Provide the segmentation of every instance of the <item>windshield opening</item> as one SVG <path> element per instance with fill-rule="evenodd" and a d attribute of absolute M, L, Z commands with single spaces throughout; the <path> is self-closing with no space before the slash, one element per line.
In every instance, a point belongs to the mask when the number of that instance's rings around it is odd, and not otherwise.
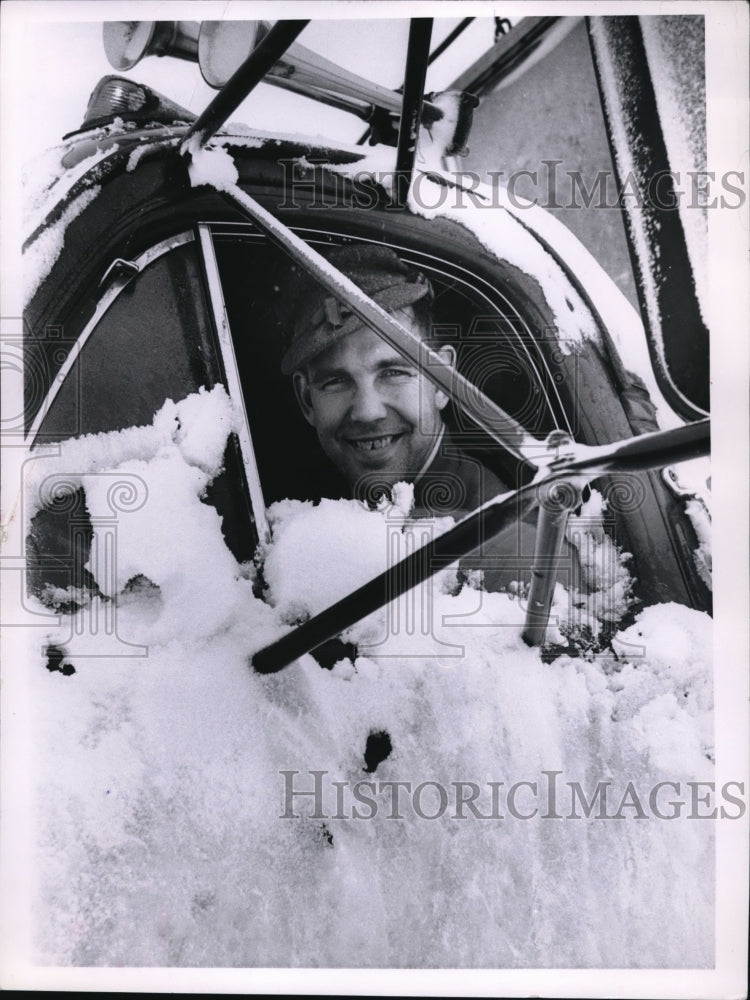
<path fill-rule="evenodd" d="M 214 242 L 229 323 L 232 332 L 264 498 L 267 505 L 282 499 L 315 499 L 348 495 L 340 473 L 321 451 L 314 429 L 305 421 L 295 396 L 291 377 L 281 372 L 282 359 L 290 336 L 286 314 L 294 306 L 287 301 L 286 275 L 290 266 L 288 258 L 256 233 L 228 227 L 214 231 Z M 453 348 L 457 369 L 542 442 L 553 428 L 567 425 L 557 390 L 560 376 L 538 348 L 538 333 L 508 300 L 494 290 L 471 281 L 468 270 L 449 261 L 393 245 L 393 249 L 406 264 L 419 267 L 430 282 L 435 296 L 430 309 L 430 342 L 435 350 L 446 344 Z M 453 402 L 442 411 L 447 430 L 462 450 L 478 459 L 512 489 L 529 480 L 529 469 L 501 448 Z M 347 240 L 338 234 L 320 233 L 309 240 L 324 255 Z"/>

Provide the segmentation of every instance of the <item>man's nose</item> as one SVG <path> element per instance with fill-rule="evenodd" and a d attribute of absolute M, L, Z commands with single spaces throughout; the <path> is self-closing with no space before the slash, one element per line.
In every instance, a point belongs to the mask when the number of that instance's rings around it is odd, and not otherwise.
<path fill-rule="evenodd" d="M 358 422 L 367 423 L 381 420 L 387 417 L 387 409 L 382 396 L 375 385 L 371 383 L 365 383 L 357 386 L 352 405 L 350 419 Z"/>

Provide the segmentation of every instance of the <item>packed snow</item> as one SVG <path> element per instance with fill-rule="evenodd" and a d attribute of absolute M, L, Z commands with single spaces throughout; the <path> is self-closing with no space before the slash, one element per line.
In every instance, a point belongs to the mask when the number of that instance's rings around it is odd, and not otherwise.
<path fill-rule="evenodd" d="M 26 871 L 34 871 L 31 918 L 33 961 L 42 964 L 97 966 L 616 968 L 708 968 L 714 964 L 714 823 L 689 821 L 690 812 L 706 813 L 705 786 L 687 785 L 712 780 L 711 622 L 707 615 L 675 604 L 646 608 L 593 656 L 568 652 L 548 662 L 518 637 L 524 617 L 522 590 L 491 594 L 457 580 L 455 567 L 356 625 L 343 637 L 359 647 L 326 671 L 308 655 L 276 675 L 257 676 L 249 663 L 255 652 L 383 568 L 412 535 L 445 530 L 451 519 L 423 523 L 410 520 L 411 490 L 400 486 L 392 503 L 372 511 L 353 501 L 282 502 L 269 509 L 272 537 L 254 565 L 238 565 L 224 545 L 219 514 L 200 499 L 220 467 L 224 442 L 236 419 L 221 387 L 164 406 L 149 426 L 62 443 L 59 455 L 41 459 L 26 500 L 27 518 L 38 508 L 43 475 L 66 471 L 72 487 L 83 484 L 95 534 L 91 572 L 113 585 L 71 617 L 59 616 L 40 628 L 42 605 L 26 600 L 25 668 L 17 711 L 25 720 L 32 839 L 24 846 Z M 619 552 L 593 590 L 628 586 Z M 605 508 L 596 497 L 585 512 L 585 530 L 604 546 L 596 518 Z M 113 482 L 141 490 L 113 514 Z M 602 782 L 607 802 L 586 812 L 575 784 L 589 803 Z M 117 569 L 107 576 L 103 553 L 114 534 Z M 571 609 L 562 591 L 555 602 L 562 617 Z M 598 620 L 595 600 L 586 620 Z"/>
<path fill-rule="evenodd" d="M 218 190 L 225 190 L 236 185 L 238 181 L 238 173 L 233 160 L 225 149 L 209 145 L 205 147 L 200 145 L 199 136 L 194 136 L 185 149 L 189 159 L 189 174 L 192 185 L 197 186 L 208 184 L 213 186 Z"/>

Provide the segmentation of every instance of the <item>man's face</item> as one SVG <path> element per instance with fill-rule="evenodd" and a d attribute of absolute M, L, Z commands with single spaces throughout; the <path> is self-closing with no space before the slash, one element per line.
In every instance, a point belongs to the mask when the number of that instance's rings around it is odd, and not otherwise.
<path fill-rule="evenodd" d="M 362 327 L 333 344 L 307 364 L 306 371 L 294 375 L 296 393 L 306 419 L 315 427 L 322 447 L 353 489 L 360 477 L 377 472 L 379 482 L 390 484 L 403 480 L 412 480 L 424 466 L 442 426 L 441 412 L 448 398 L 368 327 Z M 409 312 L 398 317 L 405 325 L 413 327 Z"/>

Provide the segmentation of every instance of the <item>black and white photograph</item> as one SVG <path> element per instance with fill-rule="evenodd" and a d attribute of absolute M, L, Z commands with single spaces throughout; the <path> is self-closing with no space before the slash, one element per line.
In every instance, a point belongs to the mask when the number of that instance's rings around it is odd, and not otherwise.
<path fill-rule="evenodd" d="M 748 996 L 748 372 L 748 6 L 738 0 L 714 2 L 105 2 L 8 0 L 2 7 L 2 508 L 2 779 L 0 987 L 25 990 L 471 996 L 730 998 Z"/>

